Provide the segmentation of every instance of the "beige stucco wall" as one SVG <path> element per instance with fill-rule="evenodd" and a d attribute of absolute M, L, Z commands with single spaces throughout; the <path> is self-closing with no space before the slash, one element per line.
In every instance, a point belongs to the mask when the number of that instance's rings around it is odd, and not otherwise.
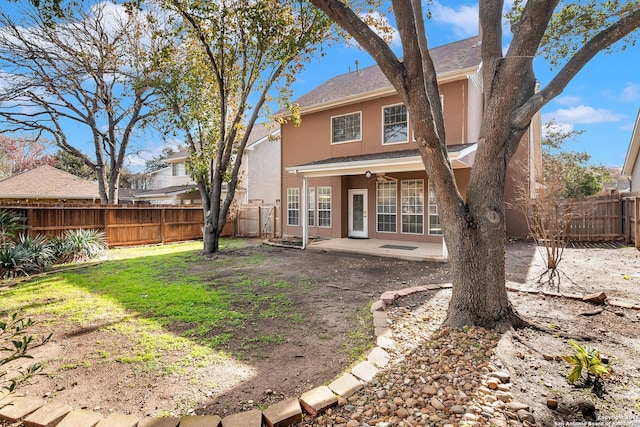
<path fill-rule="evenodd" d="M 299 188 L 302 194 L 302 178 L 286 171 L 287 167 L 307 164 L 314 161 L 366 154 L 415 149 L 412 133 L 409 142 L 387 145 L 382 145 L 382 107 L 400 103 L 400 98 L 394 95 L 357 103 L 324 111 L 303 115 L 301 125 L 296 128 L 291 122 L 281 126 L 282 146 L 282 178 L 281 195 L 282 231 L 284 235 L 302 235 L 302 226 L 287 226 L 287 188 Z M 440 237 L 427 235 L 427 193 L 428 183 L 425 171 L 386 174 L 399 180 L 410 179 L 425 179 L 425 235 L 400 234 L 400 186 L 398 186 L 398 233 L 380 233 L 376 231 L 376 180 L 369 181 L 363 175 L 308 179 L 308 187 L 332 186 L 332 228 L 309 227 L 309 237 L 348 237 L 348 189 L 368 189 L 368 222 L 369 238 L 422 241 L 441 241 Z M 480 115 L 481 94 L 473 81 L 463 80 L 441 86 L 448 145 L 476 142 L 479 130 L 479 118 L 472 118 L 468 116 L 467 102 L 473 102 L 470 108 L 474 115 Z M 523 180 L 527 189 L 532 185 L 528 182 L 530 141 L 527 132 L 509 167 L 505 195 L 510 204 L 514 202 L 520 189 L 514 184 Z M 331 116 L 362 112 L 362 140 L 331 145 Z M 510 209 L 507 218 L 508 235 L 526 237 L 525 217 Z M 470 169 L 455 169 L 456 184 L 464 198 L 470 173 Z"/>
<path fill-rule="evenodd" d="M 281 177 L 281 147 L 279 139 L 277 140 L 266 140 L 259 143 L 252 149 L 246 151 L 246 156 L 243 160 L 243 179 L 241 185 L 247 188 L 246 200 L 245 203 L 255 204 L 276 205 L 280 203 Z"/>

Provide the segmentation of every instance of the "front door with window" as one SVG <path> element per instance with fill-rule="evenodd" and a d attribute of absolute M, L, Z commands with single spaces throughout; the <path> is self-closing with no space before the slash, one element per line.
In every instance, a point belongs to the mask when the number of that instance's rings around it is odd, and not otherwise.
<path fill-rule="evenodd" d="M 349 192 L 349 237 L 358 238 L 368 238 L 367 215 L 367 189 L 351 189 Z"/>

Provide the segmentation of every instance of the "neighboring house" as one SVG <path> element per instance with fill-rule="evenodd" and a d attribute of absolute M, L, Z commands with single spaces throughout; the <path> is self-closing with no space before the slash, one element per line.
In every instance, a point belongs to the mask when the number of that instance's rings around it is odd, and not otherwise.
<path fill-rule="evenodd" d="M 622 171 L 622 176 L 628 179 L 630 185 L 628 191 L 631 192 L 640 192 L 640 163 L 638 159 L 640 152 L 640 109 L 639 109 L 634 128 L 625 160 Z"/>
<path fill-rule="evenodd" d="M 45 165 L 0 181 L 0 202 L 21 203 L 100 203 L 99 189 L 97 183 L 73 175 L 51 166 Z"/>
<path fill-rule="evenodd" d="M 414 142 L 407 110 L 391 85 L 378 67 L 374 66 L 334 77 L 298 99 L 302 120 L 299 128 L 287 121 L 281 128 L 282 150 L 282 235 L 330 238 L 370 238 L 401 241 L 442 242 L 439 213 L 431 183 L 426 174 L 420 154 Z M 431 49 L 438 76 L 447 136 L 449 156 L 459 190 L 464 198 L 475 156 L 483 109 L 483 98 L 480 38 L 475 37 Z M 540 121 L 538 115 L 511 162 L 505 195 L 508 202 L 514 202 L 524 193 L 525 198 L 533 196 L 536 182 L 534 170 L 541 168 Z M 523 237 L 527 235 L 526 221 L 519 209 L 508 209 L 506 220 L 508 235 Z"/>
<path fill-rule="evenodd" d="M 262 123 L 254 125 L 249 138 L 242 163 L 240 175 L 240 185 L 247 190 L 241 204 L 274 206 L 280 205 L 281 169 L 280 165 L 281 157 L 280 126 L 275 123 Z"/>
<path fill-rule="evenodd" d="M 280 152 L 279 127 L 273 124 L 255 124 L 251 133 L 244 154 L 239 175 L 239 184 L 236 189 L 235 200 L 240 204 L 275 205 L 280 203 Z M 168 166 L 152 173 L 151 183 L 152 189 L 136 192 L 136 201 L 156 204 L 201 204 L 200 194 L 196 185 L 186 170 L 186 161 L 190 152 L 186 148 L 167 157 L 166 162 Z M 222 198 L 226 197 L 226 184 L 223 184 Z"/>

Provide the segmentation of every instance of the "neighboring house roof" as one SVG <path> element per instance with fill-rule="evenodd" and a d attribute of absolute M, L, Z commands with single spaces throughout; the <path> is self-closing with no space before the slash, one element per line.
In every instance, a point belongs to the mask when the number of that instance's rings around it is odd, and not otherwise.
<path fill-rule="evenodd" d="M 295 101 L 300 107 L 302 111 L 307 111 L 332 106 L 342 100 L 346 102 L 353 99 L 359 99 L 370 94 L 380 95 L 387 92 L 394 93 L 393 87 L 377 65 L 334 77 L 312 90 Z M 430 50 L 439 79 L 450 73 L 469 72 L 480 67 L 481 61 L 480 37 L 476 36 L 470 38 L 434 48 Z M 282 113 L 286 114 L 283 109 Z"/>
<path fill-rule="evenodd" d="M 636 163 L 638 159 L 638 155 L 640 151 L 640 109 L 639 109 L 634 128 L 627 153 L 622 171 L 622 176 L 630 177 L 634 169 Z"/>
<path fill-rule="evenodd" d="M 189 153 L 189 148 L 182 148 L 182 149 L 167 156 L 166 161 L 170 163 L 170 162 L 175 161 L 184 160 L 188 157 Z"/>
<path fill-rule="evenodd" d="M 268 141 L 270 136 L 274 137 L 280 134 L 280 126 L 273 122 L 267 123 L 258 123 L 254 124 L 247 143 L 247 150 L 253 150 L 257 146 L 263 142 Z"/>
<path fill-rule="evenodd" d="M 0 181 L 0 198 L 41 199 L 48 199 L 99 200 L 100 198 L 98 185 L 94 182 L 81 178 L 51 166 L 45 165 Z"/>
<path fill-rule="evenodd" d="M 374 173 L 384 173 L 410 171 L 424 169 L 422 158 L 418 149 L 376 153 L 332 158 L 315 161 L 302 165 L 287 167 L 286 170 L 291 173 L 299 173 L 307 177 L 318 176 L 338 176 L 348 174 L 361 174 L 367 171 Z M 477 148 L 477 143 L 461 144 L 447 146 L 449 158 L 455 168 L 460 168 L 472 166 Z"/>
<path fill-rule="evenodd" d="M 173 186 L 155 189 L 143 190 L 135 192 L 135 198 L 151 198 L 166 197 L 198 190 L 196 185 L 176 185 Z"/>

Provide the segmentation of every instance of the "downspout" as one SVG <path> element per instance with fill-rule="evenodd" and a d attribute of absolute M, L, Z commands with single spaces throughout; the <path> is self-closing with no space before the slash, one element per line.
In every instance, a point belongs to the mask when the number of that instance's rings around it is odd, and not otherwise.
<path fill-rule="evenodd" d="M 307 205 L 308 201 L 307 200 L 307 177 L 303 175 L 302 196 L 302 204 L 301 202 L 302 207 L 301 218 L 303 228 L 302 229 L 303 233 L 302 238 L 302 249 L 305 250 L 308 242 L 308 227 L 307 214 L 308 210 Z"/>

